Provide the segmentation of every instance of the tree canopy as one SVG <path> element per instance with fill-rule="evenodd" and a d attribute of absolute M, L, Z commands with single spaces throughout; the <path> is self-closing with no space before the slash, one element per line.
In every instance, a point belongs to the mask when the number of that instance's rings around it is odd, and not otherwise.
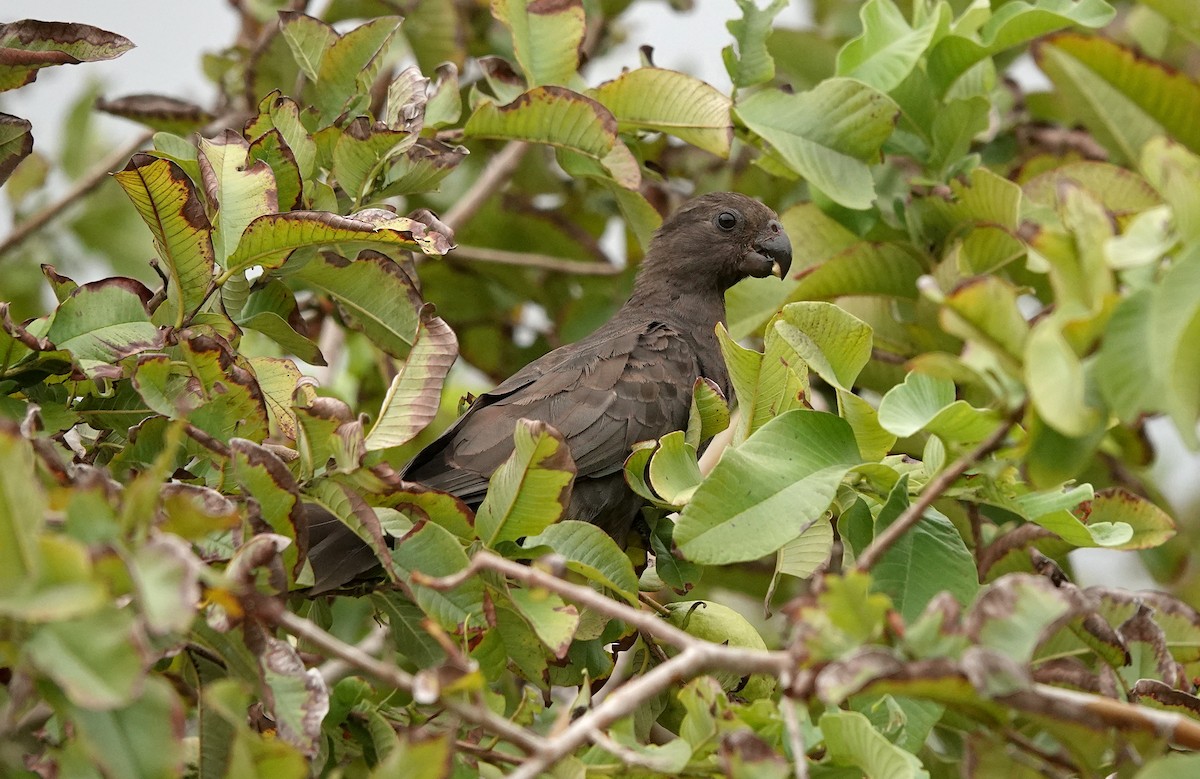
<path fill-rule="evenodd" d="M 31 777 L 604 776 L 850 777 L 1065 776 L 1173 777 L 1200 773 L 1200 644 L 1194 522 L 1176 518 L 1149 471 L 1165 441 L 1200 448 L 1200 24 L 1189 0 L 813 0 L 808 28 L 778 22 L 786 0 L 739 0 L 722 56 L 732 92 L 656 64 L 649 48 L 618 77 L 600 84 L 587 64 L 638 32 L 625 15 L 648 0 L 331 0 L 237 0 L 238 39 L 203 62 L 221 97 L 211 106 L 163 95 L 85 95 L 72 107 L 59 156 L 38 149 L 29 120 L 0 113 L 0 176 L 15 226 L 0 243 L 0 774 Z M 549 349 L 587 335 L 624 300 L 652 232 L 687 194 L 723 190 L 751 194 L 777 210 L 796 250 L 788 279 L 748 279 L 728 293 L 728 321 L 717 330 L 737 401 L 697 381 L 688 428 L 633 447 L 624 476 L 649 505 L 628 549 L 539 496 L 571 480 L 561 437 L 545 425 L 523 424 L 477 515 L 455 498 L 398 478 L 398 469 L 476 394 Z M 0 89 L 54 90 L 35 81 L 40 68 L 118 58 L 134 44 L 119 34 L 77 23 L 23 20 L 0 25 Z M 330 597 L 311 598 L 303 505 L 324 507 L 376 550 L 384 580 Z M 1161 590 L 1075 585 L 1069 552 L 1087 547 L 1136 553 Z M 129 147 L 112 149 L 94 126 L 97 111 L 146 127 Z M 1012 77 L 1014 62 L 1044 73 L 1045 88 Z"/>

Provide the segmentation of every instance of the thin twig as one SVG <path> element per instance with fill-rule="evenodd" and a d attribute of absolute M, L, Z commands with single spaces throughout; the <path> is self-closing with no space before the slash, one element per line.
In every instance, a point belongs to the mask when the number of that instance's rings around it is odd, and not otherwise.
<path fill-rule="evenodd" d="M 479 551 L 467 569 L 451 577 L 433 578 L 414 573 L 413 582 L 436 589 L 450 589 L 483 571 L 500 573 L 529 587 L 545 589 L 603 615 L 622 620 L 638 630 L 683 650 L 643 675 L 632 679 L 614 689 L 599 703 L 542 746 L 511 775 L 511 779 L 531 779 L 590 740 L 593 731 L 600 731 L 631 713 L 646 700 L 673 685 L 710 670 L 732 670 L 744 675 L 762 673 L 786 678 L 797 661 L 790 653 L 715 644 L 695 638 L 654 614 L 611 599 L 588 587 L 568 582 L 536 567 L 523 565 L 486 551 Z"/>
<path fill-rule="evenodd" d="M 74 182 L 70 188 L 57 200 L 41 209 L 25 220 L 15 226 L 0 246 L 0 260 L 10 252 L 57 217 L 75 202 L 88 194 L 106 180 L 110 174 L 126 164 L 131 156 L 140 149 L 155 134 L 151 129 L 140 133 L 128 143 L 112 152 L 86 174 Z"/>
<path fill-rule="evenodd" d="M 786 695 L 781 698 L 779 706 L 784 722 L 790 748 L 793 754 L 794 774 L 797 779 L 808 779 L 808 767 L 803 734 L 796 711 L 796 701 Z"/>
<path fill-rule="evenodd" d="M 602 615 L 622 620 L 639 631 L 652 636 L 659 641 L 683 649 L 692 647 L 702 642 L 654 614 L 614 600 L 588 587 L 571 583 L 535 566 L 528 566 L 506 559 L 486 550 L 475 554 L 467 568 L 452 576 L 441 578 L 428 577 L 418 572 L 413 572 L 413 582 L 433 589 L 448 590 L 475 576 L 481 571 L 493 571 L 520 582 L 528 587 L 546 589 Z M 765 664 L 770 668 L 778 668 L 791 661 L 785 653 L 742 649 L 737 656 L 742 657 L 749 653 L 755 656 L 753 662 L 760 667 L 764 658 L 770 658 Z M 739 647 L 722 647 L 731 653 Z M 735 665 L 730 665 L 730 670 L 741 670 Z M 744 673 L 753 673 L 759 671 L 749 670 Z"/>
<path fill-rule="evenodd" d="M 1193 750 L 1200 749 L 1200 722 L 1172 711 L 1156 709 L 1103 696 L 1035 683 L 1031 689 L 1005 696 L 999 701 L 1020 711 L 1054 718 L 1093 728 L 1110 727 L 1126 730 L 1133 729 L 1166 739 L 1174 745 Z"/>
<path fill-rule="evenodd" d="M 258 615 L 292 635 L 307 641 L 331 657 L 342 661 L 387 685 L 408 692 L 412 691 L 415 679 L 412 675 L 397 667 L 379 660 L 356 647 L 333 636 L 310 621 L 288 611 L 277 601 L 258 597 L 252 602 L 253 609 Z M 520 748 L 528 754 L 541 754 L 547 747 L 545 740 L 493 712 L 482 705 L 476 705 L 454 698 L 439 699 L 439 704 L 462 719 L 499 736 Z"/>
<path fill-rule="evenodd" d="M 855 568 L 860 571 L 868 571 L 877 563 L 884 553 L 918 522 L 926 510 L 970 468 L 989 453 L 1002 445 L 1015 421 L 1009 420 L 1001 425 L 990 435 L 973 449 L 955 461 L 928 483 L 917 500 L 913 503 L 865 549 L 856 562 Z"/>
<path fill-rule="evenodd" d="M 510 775 L 508 779 L 534 779 L 557 762 L 589 741 L 592 733 L 602 729 L 637 709 L 642 703 L 675 684 L 699 673 L 703 668 L 703 651 L 698 643 L 665 663 L 659 665 L 644 675 L 633 679 L 614 691 L 604 702 L 585 713 L 551 741 L 546 742 L 546 747 L 531 756 Z"/>
<path fill-rule="evenodd" d="M 483 172 L 469 189 L 442 218 L 443 222 L 455 229 L 459 229 L 475 215 L 490 196 L 498 192 L 515 171 L 528 148 L 528 144 L 514 141 L 507 144 L 503 149 L 490 159 Z"/>
<path fill-rule="evenodd" d="M 331 687 L 341 680 L 351 675 L 357 668 L 351 663 L 338 657 L 326 661 L 318 669 L 327 686 Z M 362 640 L 355 647 L 364 653 L 372 656 L 383 649 L 390 628 L 384 625 L 378 625 Z"/>
<path fill-rule="evenodd" d="M 543 254 L 510 251 L 485 247 L 458 245 L 450 255 L 453 259 L 525 267 L 578 275 L 603 276 L 620 274 L 623 269 L 613 264 L 588 261 L 575 261 Z"/>

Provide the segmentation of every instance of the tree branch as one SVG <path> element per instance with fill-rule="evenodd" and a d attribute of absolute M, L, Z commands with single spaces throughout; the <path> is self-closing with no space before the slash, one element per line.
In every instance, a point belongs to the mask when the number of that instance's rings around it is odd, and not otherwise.
<path fill-rule="evenodd" d="M 459 229 L 474 216 L 490 196 L 500 190 L 516 169 L 529 147 L 525 142 L 514 141 L 509 143 L 490 160 L 482 173 L 468 190 L 442 218 L 443 222 L 455 229 Z"/>
<path fill-rule="evenodd" d="M 605 276 L 620 274 L 623 269 L 610 263 L 575 261 L 543 254 L 509 251 L 485 247 L 458 245 L 450 256 L 453 259 L 525 267 L 579 275 Z"/>
<path fill-rule="evenodd" d="M 69 189 L 57 200 L 47 205 L 13 228 L 0 246 L 0 260 L 14 249 L 57 217 L 71 205 L 91 192 L 107 179 L 108 175 L 125 165 L 130 157 L 141 148 L 153 135 L 153 131 L 148 130 L 142 132 L 129 142 L 115 150 L 82 177 L 75 181 Z"/>
<path fill-rule="evenodd" d="M 891 547 L 920 520 L 926 510 L 961 476 L 972 466 L 988 454 L 1002 445 L 1009 431 L 1015 422 L 1010 419 L 999 427 L 972 450 L 960 457 L 928 483 L 917 500 L 913 503 L 864 550 L 856 562 L 855 568 L 859 571 L 867 571 L 873 567 L 887 550 Z"/>
<path fill-rule="evenodd" d="M 309 642 L 333 658 L 341 661 L 389 686 L 409 692 L 413 689 L 415 678 L 404 670 L 379 660 L 360 649 L 333 636 L 310 621 L 290 612 L 277 600 L 255 597 L 250 604 L 254 613 L 288 633 Z M 438 701 L 440 705 L 460 718 L 501 737 L 529 754 L 541 754 L 547 747 L 545 740 L 493 712 L 482 705 L 476 705 L 454 698 L 443 698 Z"/>

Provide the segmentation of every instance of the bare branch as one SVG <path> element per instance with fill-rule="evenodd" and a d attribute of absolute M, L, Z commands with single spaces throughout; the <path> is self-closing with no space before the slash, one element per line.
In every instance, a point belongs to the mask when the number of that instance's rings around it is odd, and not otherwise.
<path fill-rule="evenodd" d="M 999 699 L 1005 704 L 1019 710 L 1097 729 L 1112 727 L 1124 730 L 1139 730 L 1167 740 L 1175 745 L 1194 750 L 1200 749 L 1200 722 L 1172 711 L 1151 708 L 1106 697 L 1042 684 L 1034 684 L 1032 689 L 1018 692 Z"/>
<path fill-rule="evenodd" d="M 460 228 L 474 216 L 490 196 L 500 190 L 508 179 L 513 174 L 529 147 L 527 143 L 514 141 L 509 143 L 499 152 L 491 158 L 483 172 L 471 187 L 441 219 L 455 229 Z"/>
<path fill-rule="evenodd" d="M 798 779 L 808 779 L 808 767 L 804 742 L 803 734 L 796 711 L 796 702 L 790 697 L 786 695 L 780 698 L 779 708 L 783 718 L 790 748 L 793 754 L 794 776 Z"/>
<path fill-rule="evenodd" d="M 575 261 L 543 254 L 509 251 L 485 247 L 458 245 L 450 256 L 454 259 L 532 268 L 570 274 L 598 276 L 616 275 L 622 272 L 622 268 L 612 264 L 586 261 Z"/>
<path fill-rule="evenodd" d="M 307 641 L 331 657 L 339 660 L 389 686 L 411 692 L 414 684 L 414 677 L 402 669 L 377 659 L 360 649 L 333 636 L 310 621 L 290 612 L 280 602 L 265 598 L 255 598 L 250 605 L 256 614 L 290 634 Z M 493 712 L 485 707 L 449 697 L 439 700 L 439 704 L 462 719 L 499 736 L 530 754 L 541 754 L 547 747 L 545 740 Z"/>
<path fill-rule="evenodd" d="M 123 167 L 131 156 L 140 149 L 153 135 L 153 131 L 147 130 L 139 134 L 125 145 L 118 148 L 102 160 L 82 177 L 75 181 L 63 195 L 14 227 L 0 246 L 0 260 L 14 249 L 61 214 L 71 205 L 91 192 L 107 179 L 109 174 Z"/>
<path fill-rule="evenodd" d="M 855 569 L 861 571 L 868 571 L 875 565 L 885 552 L 889 549 L 920 520 L 926 510 L 966 471 L 988 454 L 1002 445 L 1014 423 L 1011 419 L 999 427 L 972 450 L 960 457 L 928 483 L 917 500 L 913 503 L 864 550 L 856 562 Z"/>

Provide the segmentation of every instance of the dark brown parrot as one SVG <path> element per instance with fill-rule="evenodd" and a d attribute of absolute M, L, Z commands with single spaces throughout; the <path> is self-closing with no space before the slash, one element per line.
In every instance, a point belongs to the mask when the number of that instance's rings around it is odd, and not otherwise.
<path fill-rule="evenodd" d="M 412 459 L 402 477 L 457 496 L 474 507 L 483 500 L 491 474 L 514 452 L 513 432 L 519 418 L 542 421 L 557 429 L 567 444 L 578 470 L 565 517 L 594 523 L 623 542 L 643 502 L 624 482 L 623 465 L 634 443 L 657 438 L 687 426 L 694 381 L 700 376 L 712 380 L 731 398 L 730 380 L 713 330 L 725 318 L 724 291 L 746 277 L 786 276 L 791 264 L 791 244 L 775 213 L 757 201 L 738 193 L 712 193 L 687 201 L 657 231 L 640 267 L 631 296 L 606 324 L 584 339 L 549 352 L 479 398 L 453 425 Z M 332 515 L 310 511 L 310 556 L 315 576 L 314 594 L 341 587 L 376 566 L 373 552 Z"/>

